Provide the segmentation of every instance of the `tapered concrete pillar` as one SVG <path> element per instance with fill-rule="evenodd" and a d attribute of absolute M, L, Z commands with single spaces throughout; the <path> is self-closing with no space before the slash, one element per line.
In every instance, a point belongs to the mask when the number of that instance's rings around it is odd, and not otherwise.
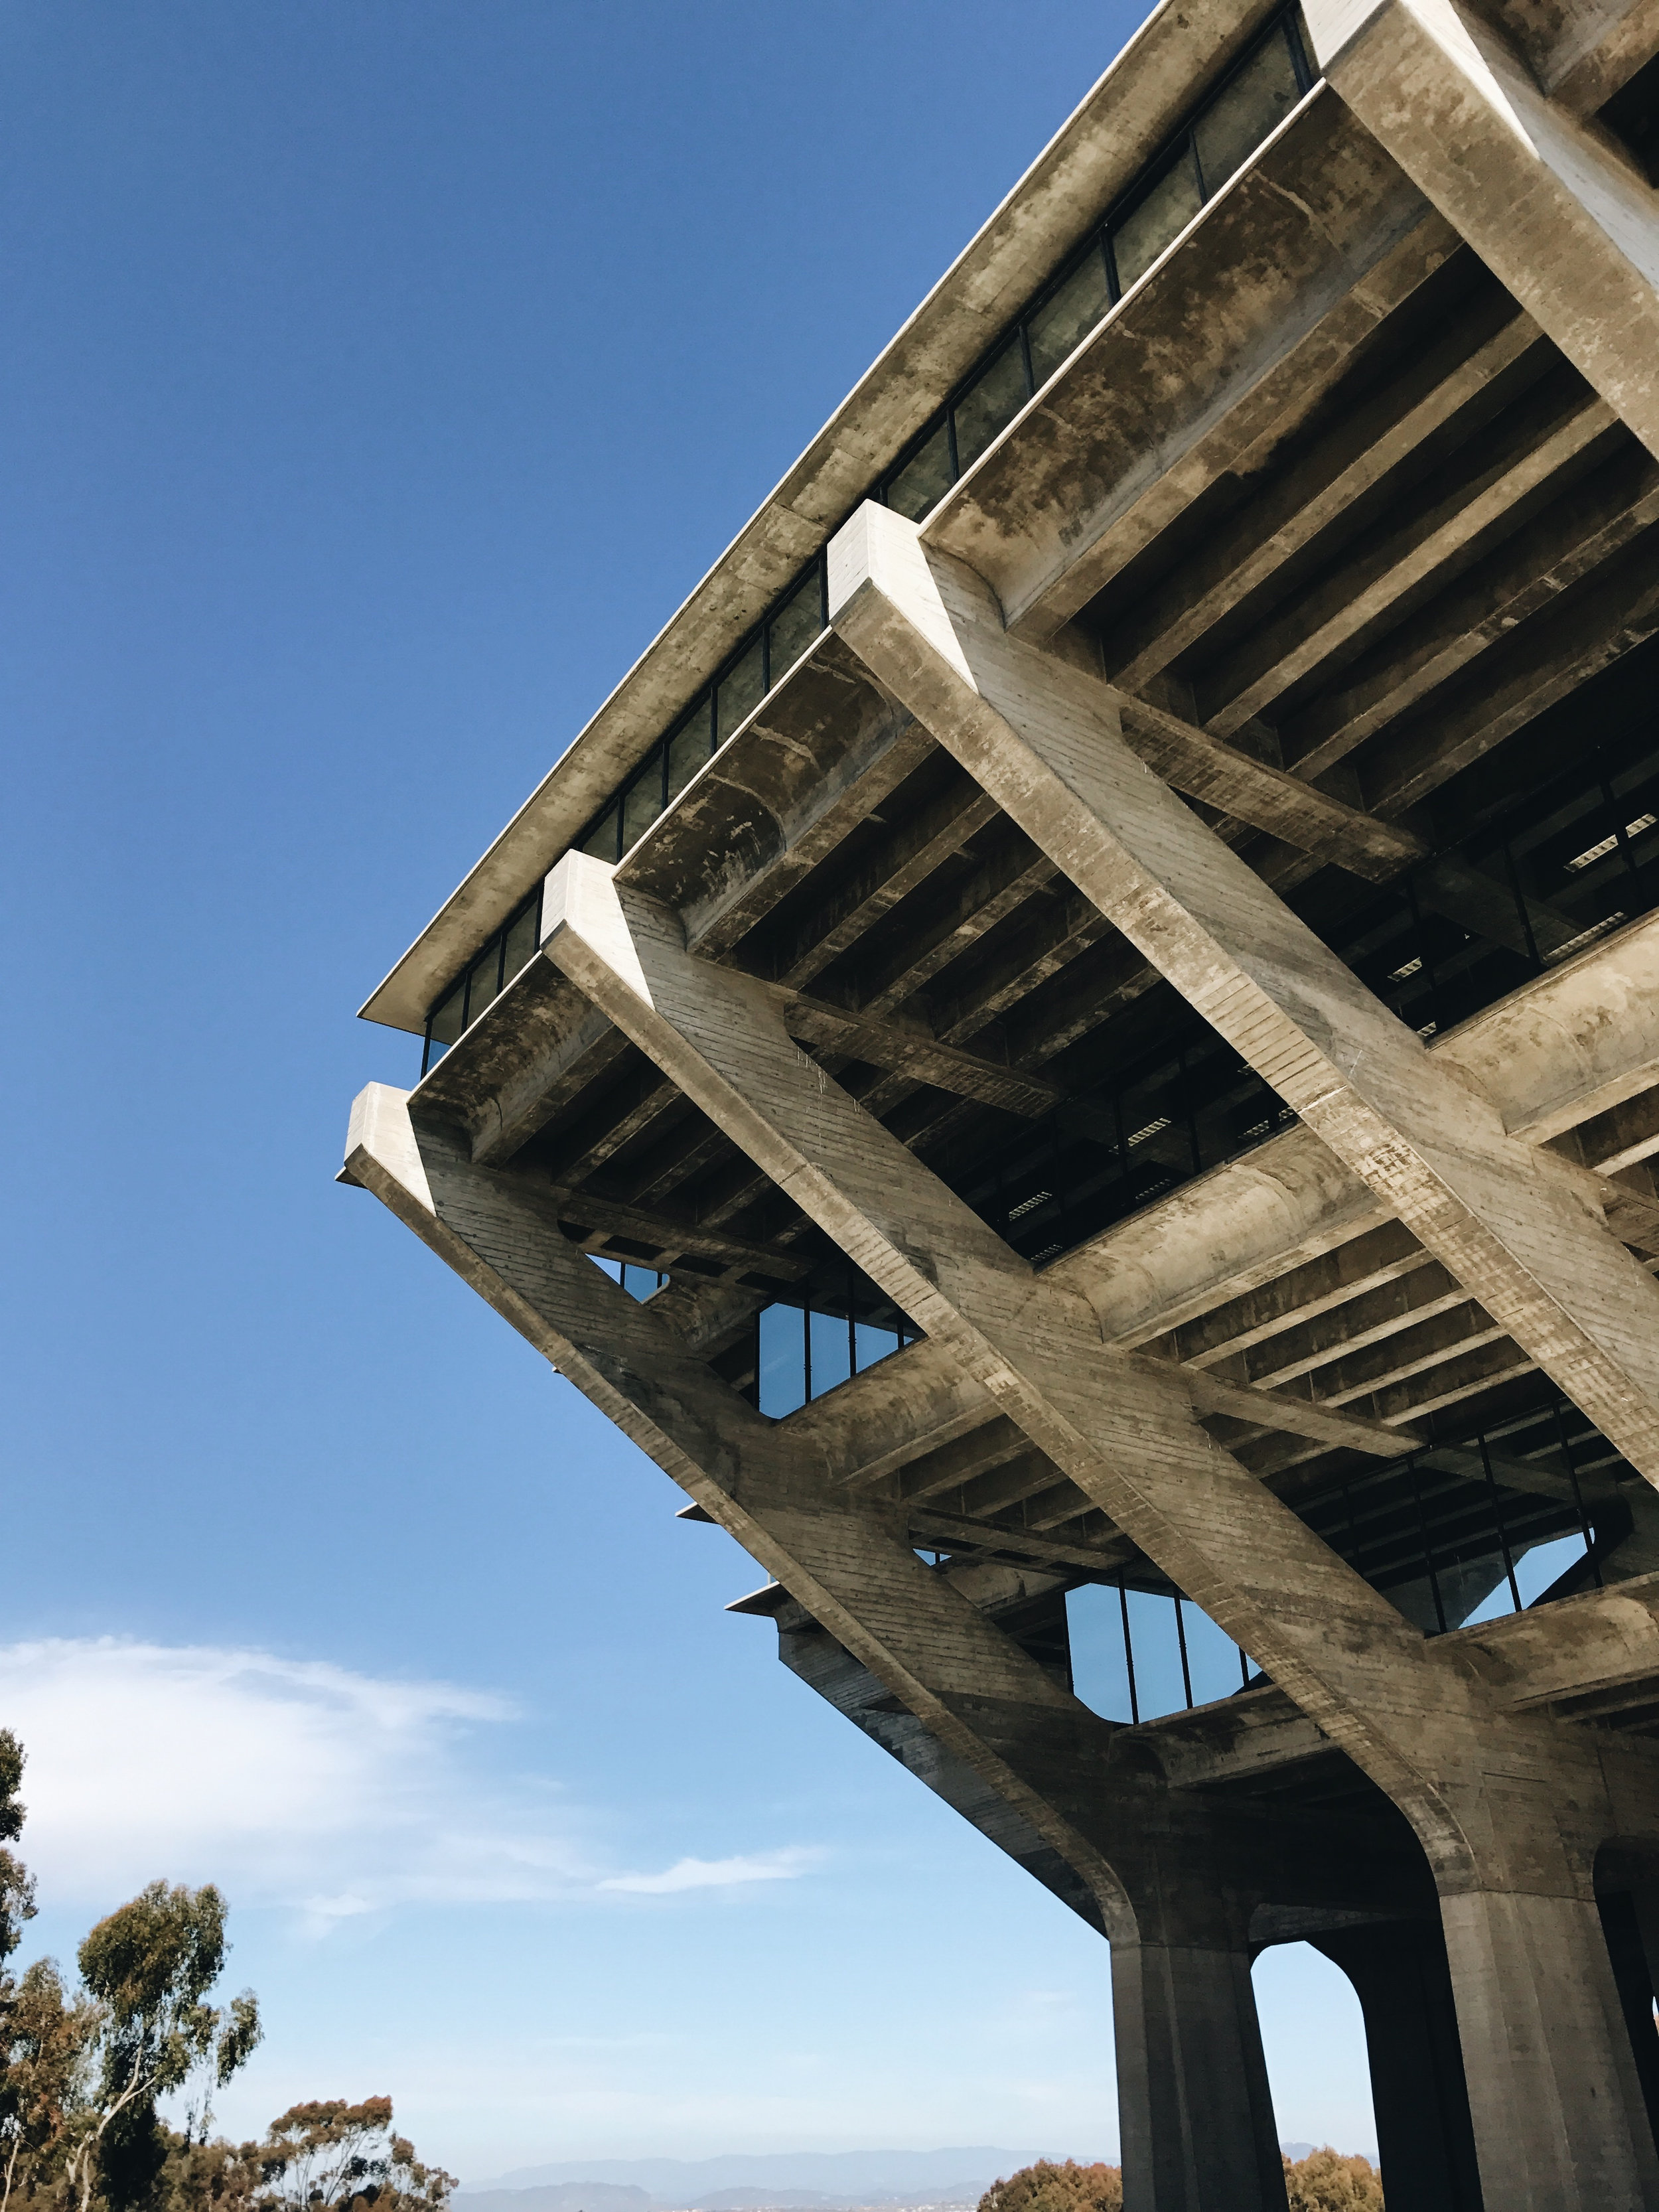
<path fill-rule="evenodd" d="M 1481 2212 L 1480 2180 L 1450 1977 L 1441 1930 L 1430 1924 L 1400 1923 L 1355 1929 L 1310 1939 L 1315 1947 L 1346 1972 L 1362 2005 L 1383 2189 L 1389 2203 L 1415 2212 Z"/>
<path fill-rule="evenodd" d="M 1511 2212 L 1659 2212 L 1659 2175 L 1604 1944 L 1584 1945 L 1595 1920 L 1585 1872 L 1603 1822 L 1608 1754 L 1583 1735 L 1504 1713 L 1451 1651 L 1426 1641 L 1197 1425 L 1182 1376 L 1106 1347 L 1091 1309 L 1048 1284 L 793 1043 L 765 985 L 688 954 L 678 915 L 623 885 L 605 865 L 571 854 L 549 879 L 544 953 L 792 1197 L 1178 1585 L 1190 1593 L 1390 1796 L 1417 1828 L 1442 1889 L 1485 2192 Z"/>
<path fill-rule="evenodd" d="M 1283 2212 L 1286 2194 L 1247 1951 L 1177 1942 L 1115 1942 L 1111 1959 L 1125 2212 Z"/>
<path fill-rule="evenodd" d="M 1445 1896 L 1442 1906 L 1449 1966 L 1455 1995 L 1465 2073 L 1487 2206 L 1517 2212 L 1631 2204 L 1659 2209 L 1659 2166 L 1620 1998 L 1594 1899 L 1539 1894 L 1517 1887 Z"/>

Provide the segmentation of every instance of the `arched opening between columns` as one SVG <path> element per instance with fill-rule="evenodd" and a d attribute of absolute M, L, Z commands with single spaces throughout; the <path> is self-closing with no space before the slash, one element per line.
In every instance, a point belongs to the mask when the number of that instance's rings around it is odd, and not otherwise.
<path fill-rule="evenodd" d="M 1316 2070 L 1326 2071 L 1325 2108 L 1370 2122 L 1363 2142 L 1358 2135 L 1333 2147 L 1378 2157 L 1385 2197 L 1405 2212 L 1482 2212 L 1483 2200 L 1444 1942 L 1437 1922 L 1426 1919 L 1362 1923 L 1262 1950 L 1254 1970 L 1262 2037 L 1282 2134 L 1293 2142 L 1309 2109 L 1308 2079 Z M 1302 2025 L 1311 1991 L 1317 1991 L 1321 2047 L 1316 2050 Z"/>
<path fill-rule="evenodd" d="M 1655 2017 L 1659 1997 L 1659 1844 L 1618 1838 L 1602 1845 L 1594 1863 L 1596 1902 L 1650 2124 L 1659 2146 L 1659 2023 Z"/>

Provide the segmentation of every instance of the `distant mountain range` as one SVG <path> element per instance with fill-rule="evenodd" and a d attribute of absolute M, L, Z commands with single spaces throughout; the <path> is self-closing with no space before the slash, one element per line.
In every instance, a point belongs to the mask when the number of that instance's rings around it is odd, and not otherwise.
<path fill-rule="evenodd" d="M 897 2150 L 726 2155 L 696 2160 L 666 2159 L 607 2159 L 568 2161 L 508 2172 L 485 2186 L 457 2194 L 454 2212 L 757 2212 L 762 2206 L 787 2208 L 787 2212 L 843 2212 L 843 2207 L 974 2203 L 995 2179 L 1012 2172 L 1035 2155 L 989 2145 L 930 2151 Z"/>
<path fill-rule="evenodd" d="M 973 2205 L 993 2182 L 1045 2154 L 980 2146 L 924 2152 L 903 2150 L 727 2155 L 698 2160 L 601 2159 L 562 2162 L 509 2172 L 487 2185 L 459 2192 L 452 2201 L 455 2212 L 852 2212 L 852 2208 L 886 2207 L 896 2212 L 927 2205 Z M 1285 2143 L 1285 2154 L 1300 2159 L 1313 2147 L 1304 2143 Z M 1073 2154 L 1086 2164 L 1104 2153 Z"/>

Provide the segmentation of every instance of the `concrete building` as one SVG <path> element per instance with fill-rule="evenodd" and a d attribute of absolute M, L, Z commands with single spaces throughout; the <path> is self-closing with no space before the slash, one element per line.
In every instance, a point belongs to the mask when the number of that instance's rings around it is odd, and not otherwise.
<path fill-rule="evenodd" d="M 1659 358 L 1656 0 L 1165 0 L 370 1000 L 366 1015 L 426 1038 L 419 1083 L 359 1097 L 343 1175 L 385 1202 L 754 1555 L 785 1662 L 1109 1940 L 1130 2212 L 1249 2212 L 1285 2202 L 1249 1978 L 1262 1946 L 1307 1938 L 1350 1973 L 1363 2005 L 1392 2212 L 1605 2212 L 1659 2204 Z M 1238 1647 L 1231 1692 L 1112 1722 L 1073 1694 L 1067 1610 L 1100 1589 Z M 1524 1605 L 1529 1558 L 1566 1542 L 1567 1569 Z"/>

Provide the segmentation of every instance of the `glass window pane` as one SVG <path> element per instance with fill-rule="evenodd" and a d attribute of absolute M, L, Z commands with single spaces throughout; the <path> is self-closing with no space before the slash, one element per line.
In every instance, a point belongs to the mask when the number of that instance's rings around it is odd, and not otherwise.
<path fill-rule="evenodd" d="M 1128 1594 L 1129 1624 L 1139 1711 L 1143 1720 L 1185 1709 L 1187 1705 L 1173 1598 L 1159 1594 L 1131 1590 Z"/>
<path fill-rule="evenodd" d="M 776 1304 L 763 1309 L 759 1316 L 759 1357 L 758 1394 L 759 1411 L 777 1419 L 805 1403 L 805 1312 L 799 1308 Z"/>
<path fill-rule="evenodd" d="M 845 1315 L 836 1316 L 814 1310 L 810 1315 L 812 1390 L 815 1397 L 848 1380 L 851 1372 L 848 1321 Z"/>
<path fill-rule="evenodd" d="M 586 842 L 582 849 L 588 854 L 614 864 L 619 857 L 618 842 L 619 809 L 613 807 L 607 813 Z"/>
<path fill-rule="evenodd" d="M 772 619 L 769 629 L 769 659 L 771 680 L 775 684 L 813 643 L 822 632 L 822 595 L 819 578 L 816 570 L 805 580 L 785 606 Z"/>
<path fill-rule="evenodd" d="M 912 520 L 920 520 L 948 489 L 952 481 L 947 428 L 942 421 L 934 433 L 889 483 L 886 501 L 889 507 Z"/>
<path fill-rule="evenodd" d="M 716 696 L 717 742 L 723 743 L 758 704 L 764 692 L 763 645 L 757 637 L 719 686 Z"/>
<path fill-rule="evenodd" d="M 1033 375 L 1040 386 L 1106 313 L 1110 303 L 1103 259 L 1097 245 L 1080 266 L 1030 318 L 1028 331 Z"/>
<path fill-rule="evenodd" d="M 1194 1703 L 1200 1705 L 1219 1700 L 1237 1692 L 1242 1685 L 1239 1650 L 1230 1637 L 1194 1603 L 1184 1603 L 1182 1612 Z"/>
<path fill-rule="evenodd" d="M 627 792 L 623 803 L 623 818 L 622 842 L 623 852 L 629 851 L 662 812 L 662 756 L 659 750 L 648 760 Z"/>
<path fill-rule="evenodd" d="M 711 755 L 712 698 L 704 698 L 670 741 L 668 754 L 668 797 L 671 802 L 683 791 Z"/>
<path fill-rule="evenodd" d="M 536 951 L 539 917 L 539 899 L 525 908 L 508 928 L 503 973 L 506 979 L 511 981 Z"/>
<path fill-rule="evenodd" d="M 468 1001 L 466 1018 L 469 1026 L 478 1018 L 497 994 L 500 954 L 500 944 L 497 939 L 475 963 L 468 973 Z"/>
<path fill-rule="evenodd" d="M 1206 196 L 1212 193 L 1230 178 L 1297 102 L 1299 94 L 1285 33 L 1278 29 L 1218 96 L 1194 128 Z"/>
<path fill-rule="evenodd" d="M 461 1033 L 464 1024 L 465 982 L 459 982 L 441 1003 L 432 1018 L 431 1036 L 434 1044 L 447 1047 L 456 1042 Z"/>
<path fill-rule="evenodd" d="M 1200 201 L 1196 177 L 1189 150 L 1184 147 L 1171 166 L 1132 213 L 1113 226 L 1112 240 L 1120 287 L 1127 292 L 1199 210 Z"/>
<path fill-rule="evenodd" d="M 954 410 L 958 468 L 965 471 L 1024 405 L 1028 396 L 1022 350 L 1017 337 L 1006 345 Z"/>
<path fill-rule="evenodd" d="M 855 1324 L 856 1370 L 860 1372 L 901 1348 L 901 1338 L 895 1329 L 860 1322 Z"/>

